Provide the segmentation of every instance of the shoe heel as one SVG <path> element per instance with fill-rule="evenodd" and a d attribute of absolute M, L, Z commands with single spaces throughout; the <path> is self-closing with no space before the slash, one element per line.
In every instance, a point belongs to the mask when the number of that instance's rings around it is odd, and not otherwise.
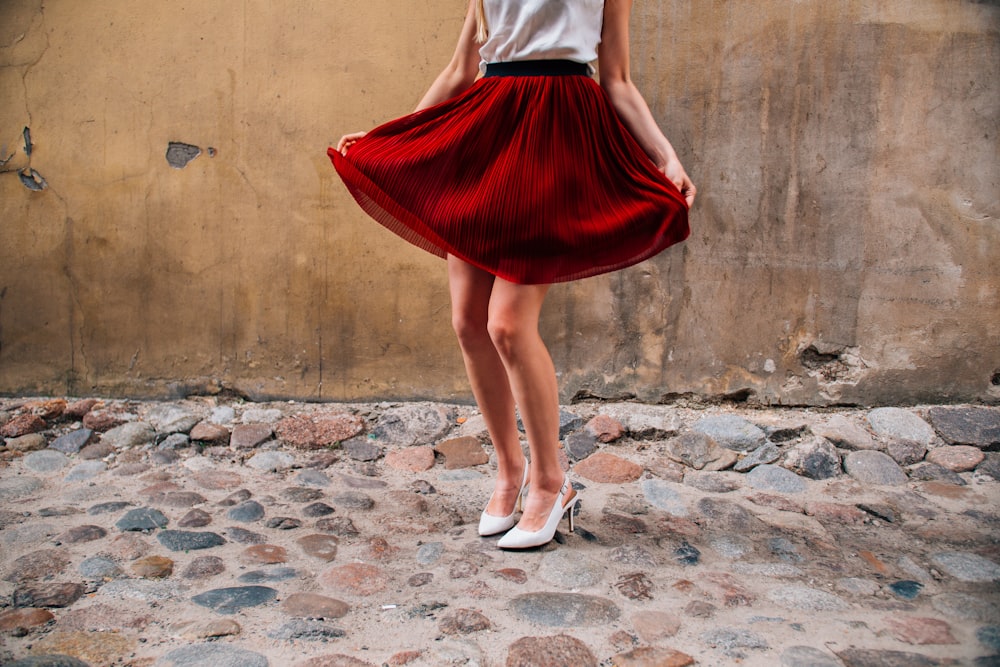
<path fill-rule="evenodd" d="M 571 505 L 568 510 L 568 514 L 569 532 L 573 533 L 575 529 L 575 526 L 573 512 L 573 506 Z"/>

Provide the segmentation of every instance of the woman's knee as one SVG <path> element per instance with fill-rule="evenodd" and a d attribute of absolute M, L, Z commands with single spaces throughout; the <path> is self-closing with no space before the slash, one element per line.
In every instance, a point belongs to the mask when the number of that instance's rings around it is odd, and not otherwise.
<path fill-rule="evenodd" d="M 486 318 L 457 308 L 452 314 L 452 326 L 460 343 L 463 347 L 479 345 L 490 341 L 490 336 L 488 332 Z"/>
<path fill-rule="evenodd" d="M 494 346 L 501 355 L 508 358 L 515 356 L 520 345 L 525 338 L 527 324 L 520 321 L 516 318 L 491 313 L 487 326 L 488 335 Z"/>

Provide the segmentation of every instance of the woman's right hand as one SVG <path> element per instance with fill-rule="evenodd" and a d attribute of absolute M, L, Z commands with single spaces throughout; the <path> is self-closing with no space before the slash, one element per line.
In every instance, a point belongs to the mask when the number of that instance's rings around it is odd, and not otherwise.
<path fill-rule="evenodd" d="M 347 134 L 340 138 L 336 148 L 345 157 L 350 147 L 367 134 L 367 132 L 357 132 L 353 133 Z"/>

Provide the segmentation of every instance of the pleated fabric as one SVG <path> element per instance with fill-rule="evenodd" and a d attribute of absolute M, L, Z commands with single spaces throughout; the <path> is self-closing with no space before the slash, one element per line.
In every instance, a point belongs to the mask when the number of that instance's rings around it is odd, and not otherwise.
<path fill-rule="evenodd" d="M 573 280 L 613 271 L 638 263 L 685 239 L 689 233 L 686 202 L 680 192 L 654 165 L 621 122 L 602 88 L 589 76 L 505 76 L 481 78 L 466 91 L 438 105 L 384 124 L 370 131 L 343 156 L 333 148 L 327 150 L 334 166 L 358 204 L 374 219 L 410 243 L 439 256 L 451 254 L 508 281 L 523 284 L 544 284 Z"/>

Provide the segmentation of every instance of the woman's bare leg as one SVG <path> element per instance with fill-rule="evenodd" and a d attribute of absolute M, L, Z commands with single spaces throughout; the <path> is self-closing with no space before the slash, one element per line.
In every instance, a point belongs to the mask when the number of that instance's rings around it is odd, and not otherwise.
<path fill-rule="evenodd" d="M 490 296 L 487 328 L 493 344 L 503 366 L 527 434 L 531 455 L 530 470 L 531 488 L 518 527 L 526 531 L 536 531 L 544 526 L 564 480 L 564 473 L 558 461 L 559 408 L 557 383 L 553 363 L 538 330 L 539 316 L 549 285 L 522 285 L 495 278 Z"/>
<path fill-rule="evenodd" d="M 448 264 L 453 326 L 458 337 L 471 387 L 493 442 L 498 461 L 498 475 L 495 490 L 486 509 L 488 514 L 499 517 L 508 515 L 513 511 L 522 479 L 524 458 L 516 423 L 514 398 L 508 381 L 506 370 L 488 332 L 489 305 L 495 279 L 493 275 L 454 257 L 448 256 Z"/>

